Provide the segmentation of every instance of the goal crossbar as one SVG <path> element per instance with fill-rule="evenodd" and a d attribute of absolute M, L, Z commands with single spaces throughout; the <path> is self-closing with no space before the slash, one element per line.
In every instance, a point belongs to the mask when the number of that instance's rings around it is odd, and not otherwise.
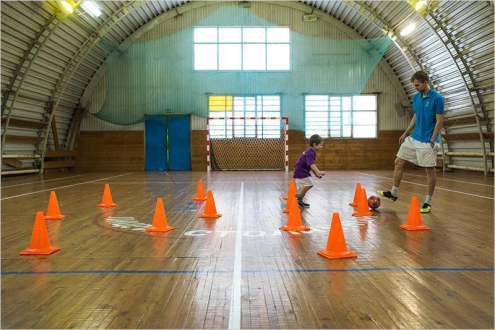
<path fill-rule="evenodd" d="M 206 140 L 207 172 L 216 168 L 227 170 L 253 170 L 284 169 L 288 172 L 289 164 L 289 146 L 288 117 L 207 117 L 207 142 Z M 225 136 L 219 137 L 212 133 L 212 125 L 215 129 L 214 121 L 221 120 L 226 123 L 230 120 L 231 130 Z M 267 121 L 280 120 L 280 137 L 274 138 L 275 125 L 269 126 L 263 126 L 264 119 Z M 245 131 L 249 131 L 250 135 L 236 136 L 235 130 L 240 128 L 235 125 L 236 121 L 245 121 L 241 128 Z M 254 158 L 261 160 L 260 155 L 264 157 L 265 164 L 272 165 L 272 168 L 261 168 Z M 273 129 L 269 138 L 263 138 L 263 132 L 266 136 L 267 127 Z M 254 121 L 254 125 L 249 126 L 245 125 L 247 120 Z M 255 137 L 261 132 L 262 138 Z M 281 164 L 280 167 L 272 164 Z M 262 124 L 258 124 L 261 120 Z"/>

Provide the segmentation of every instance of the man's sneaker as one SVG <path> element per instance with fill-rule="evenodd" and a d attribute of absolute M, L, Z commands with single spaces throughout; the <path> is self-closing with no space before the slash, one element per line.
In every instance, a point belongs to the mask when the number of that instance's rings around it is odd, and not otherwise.
<path fill-rule="evenodd" d="M 430 204 L 424 203 L 422 208 L 420 210 L 421 213 L 428 213 L 430 212 L 432 208 Z"/>
<path fill-rule="evenodd" d="M 380 195 L 387 198 L 391 199 L 392 201 L 396 201 L 398 197 L 394 197 L 391 193 L 390 191 L 386 191 L 378 190 L 379 195 Z"/>

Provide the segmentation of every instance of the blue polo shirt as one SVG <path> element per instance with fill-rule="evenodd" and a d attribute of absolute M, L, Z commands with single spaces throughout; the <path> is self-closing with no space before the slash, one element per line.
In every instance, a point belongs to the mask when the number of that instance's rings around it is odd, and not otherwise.
<path fill-rule="evenodd" d="M 416 121 L 414 131 L 411 137 L 418 141 L 425 143 L 429 143 L 433 133 L 436 122 L 436 114 L 444 114 L 444 99 L 440 94 L 432 89 L 429 92 L 423 99 L 422 93 L 415 94 L 413 101 L 413 110 L 416 116 Z M 439 136 L 437 135 L 434 140 L 439 143 Z"/>

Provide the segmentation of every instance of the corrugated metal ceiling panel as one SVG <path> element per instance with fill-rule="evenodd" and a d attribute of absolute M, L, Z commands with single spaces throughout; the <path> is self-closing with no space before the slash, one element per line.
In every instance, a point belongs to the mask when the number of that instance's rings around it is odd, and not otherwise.
<path fill-rule="evenodd" d="M 430 72 L 434 86 L 444 94 L 448 110 L 454 113 L 469 110 L 471 103 L 470 95 L 465 88 L 482 87 L 478 92 L 471 93 L 477 103 L 482 96 L 489 119 L 493 117 L 493 98 L 494 60 L 493 43 L 494 39 L 493 4 L 486 1 L 451 1 L 429 1 L 435 7 L 433 14 L 442 20 L 444 30 L 433 28 L 431 19 L 425 20 L 405 1 L 300 1 L 335 17 L 354 29 L 365 38 L 374 38 L 386 35 L 380 28 L 399 30 L 412 21 L 418 22 L 416 33 L 404 38 L 411 49 L 407 49 L 400 39 L 395 40 L 397 46 L 392 45 L 385 54 L 385 58 L 396 74 L 410 97 L 415 93 L 409 82 L 412 68 L 402 51 L 413 53 Z M 39 121 L 39 114 L 47 110 L 45 102 L 51 98 L 60 96 L 60 90 L 68 77 L 61 77 L 69 64 L 68 76 L 74 68 L 74 57 L 97 29 L 121 8 L 131 2 L 117 1 L 99 1 L 103 14 L 97 19 L 77 8 L 76 14 L 64 20 L 51 36 L 38 55 L 21 87 L 21 91 L 13 111 L 18 110 L 21 117 L 33 119 Z M 9 1 L 2 3 L 2 66 L 1 81 L 2 91 L 6 90 L 26 52 L 39 33 L 59 8 L 52 2 Z M 113 48 L 147 22 L 166 11 L 171 10 L 190 1 L 147 1 L 104 33 L 104 39 Z M 65 118 L 75 108 L 88 83 L 105 59 L 105 53 L 98 47 L 93 47 L 74 73 L 69 83 L 61 96 L 59 107 Z M 464 62 L 456 61 L 450 56 L 448 51 L 455 55 L 457 51 L 454 45 L 462 52 Z M 471 72 L 471 77 L 464 82 L 461 73 L 466 71 L 465 64 Z M 26 97 L 41 100 L 37 102 L 29 101 Z M 14 87 L 19 86 L 19 78 L 14 82 Z M 412 64 L 415 69 L 419 67 L 413 60 Z"/>

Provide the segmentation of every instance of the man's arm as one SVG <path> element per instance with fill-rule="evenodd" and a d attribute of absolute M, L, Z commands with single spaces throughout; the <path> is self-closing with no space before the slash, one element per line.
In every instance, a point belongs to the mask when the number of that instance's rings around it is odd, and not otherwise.
<path fill-rule="evenodd" d="M 436 122 L 434 130 L 432 135 L 430 138 L 430 143 L 432 146 L 433 147 L 436 140 L 436 138 L 440 131 L 443 123 L 443 119 L 444 115 L 443 113 L 441 114 L 436 114 Z"/>
<path fill-rule="evenodd" d="M 406 130 L 401 136 L 399 139 L 399 144 L 402 144 L 406 138 L 410 135 L 411 131 L 414 129 L 416 121 L 416 115 L 414 114 L 413 118 L 412 118 L 410 123 Z"/>

